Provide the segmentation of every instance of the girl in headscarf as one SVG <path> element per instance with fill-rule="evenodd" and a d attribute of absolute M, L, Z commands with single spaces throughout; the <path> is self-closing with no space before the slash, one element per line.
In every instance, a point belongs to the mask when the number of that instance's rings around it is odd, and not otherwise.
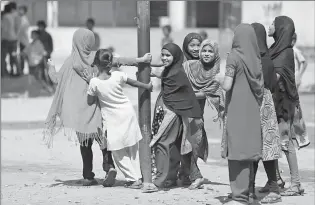
<path fill-rule="evenodd" d="M 199 54 L 200 60 L 189 60 L 184 62 L 183 66 L 197 98 L 203 114 L 206 101 L 207 100 L 209 104 L 215 108 L 218 113 L 218 117 L 215 121 L 223 116 L 224 108 L 224 96 L 223 91 L 219 83 L 213 79 L 220 71 L 220 60 L 218 44 L 210 40 L 204 40 L 200 47 Z M 183 160 L 184 164 L 180 165 L 184 168 L 180 171 L 188 171 L 188 173 L 181 173 L 183 179 L 187 174 L 192 182 L 189 188 L 192 189 L 198 189 L 204 181 L 197 164 L 197 159 L 199 157 L 206 162 L 208 155 L 208 142 L 206 133 L 204 127 L 199 130 L 195 124 L 195 119 L 190 123 L 191 131 L 191 139 L 193 147 L 193 152 L 184 156 Z"/>
<path fill-rule="evenodd" d="M 160 108 L 161 112 L 161 119 L 159 127 L 153 130 L 153 137 L 150 146 L 154 148 L 157 173 L 154 184 L 159 187 L 170 187 L 176 185 L 177 176 L 181 155 L 189 154 L 192 150 L 192 146 L 189 141 L 190 133 L 190 128 L 189 123 L 192 119 L 196 119 L 196 125 L 201 127 L 202 121 L 202 116 L 200 107 L 183 67 L 183 54 L 179 46 L 173 43 L 170 43 L 163 46 L 161 54 L 161 59 L 165 67 L 163 72 L 160 77 L 161 79 L 161 93 L 156 103 L 156 108 Z"/>
<path fill-rule="evenodd" d="M 189 33 L 184 39 L 183 45 L 182 50 L 183 48 L 184 57 L 184 61 L 189 60 L 199 60 L 199 54 L 200 46 L 203 40 L 200 34 L 196 33 Z"/>
<path fill-rule="evenodd" d="M 103 154 L 103 170 L 107 173 L 103 185 L 108 186 L 113 185 L 115 181 L 116 173 L 115 167 L 110 152 L 107 150 L 105 137 L 102 130 L 102 121 L 100 109 L 98 102 L 88 105 L 87 100 L 87 92 L 89 79 L 84 78 L 84 72 L 88 72 L 95 76 L 97 75 L 97 70 L 91 67 L 96 53 L 92 51 L 95 41 L 93 32 L 86 29 L 81 28 L 76 30 L 73 36 L 72 48 L 72 52 L 64 63 L 59 72 L 56 72 L 53 62 L 49 61 L 50 65 L 49 73 L 52 80 L 56 83 L 58 83 L 52 104 L 46 120 L 46 127 L 44 131 L 44 139 L 50 148 L 53 142 L 53 138 L 61 128 L 66 128 L 65 131 L 75 131 L 80 145 L 83 164 L 83 185 L 88 186 L 93 185 L 97 183 L 92 172 L 93 164 L 92 144 L 95 139 L 99 144 Z M 151 57 L 147 55 L 148 59 L 144 58 L 133 59 L 127 58 L 123 59 L 117 57 L 114 64 L 118 64 L 137 65 L 137 62 L 151 62 Z M 60 120 L 60 125 L 57 125 L 57 116 Z M 72 133 L 67 132 L 70 138 Z"/>
<path fill-rule="evenodd" d="M 249 192 L 250 170 L 253 162 L 259 160 L 262 154 L 261 126 L 260 121 L 260 107 L 263 100 L 264 84 L 261 66 L 261 59 L 254 29 L 250 24 L 241 24 L 235 28 L 232 49 L 227 59 L 225 76 L 221 74 L 217 74 L 215 78 L 221 85 L 223 89 L 227 91 L 226 96 L 226 116 L 223 135 L 223 139 L 224 149 L 222 153 L 222 157 L 227 157 L 228 161 L 230 184 L 232 192 L 232 200 L 247 204 L 249 201 Z"/>
<path fill-rule="evenodd" d="M 199 60 L 199 55 L 200 45 L 202 41 L 202 38 L 200 34 L 196 33 L 189 33 L 185 38 L 183 44 L 183 49 L 184 57 L 183 62 L 187 61 L 188 60 Z M 163 115 L 163 110 L 161 106 L 156 106 L 154 112 L 154 116 L 152 124 L 152 134 L 155 135 L 162 121 Z M 164 64 L 162 63 L 151 63 L 151 67 L 158 67 L 162 69 L 158 70 L 152 70 L 151 75 L 151 77 L 156 77 L 160 78 L 161 73 L 162 73 L 164 68 Z M 181 170 L 181 171 L 184 175 L 180 175 L 181 181 L 180 183 L 187 185 L 191 183 L 189 179 L 189 169 L 185 168 L 186 171 Z M 153 149 L 152 151 L 152 173 L 154 179 L 155 177 L 156 173 L 155 158 L 155 154 Z M 161 92 L 157 99 L 156 105 L 160 104 L 158 102 L 161 98 Z M 180 168 L 176 168 L 177 170 Z"/>
<path fill-rule="evenodd" d="M 281 157 L 281 145 L 278 125 L 276 115 L 275 109 L 271 93 L 274 92 L 275 87 L 277 79 L 275 70 L 271 59 L 268 51 L 265 27 L 259 23 L 253 23 L 252 26 L 255 31 L 260 52 L 262 67 L 263 74 L 264 78 L 264 96 L 262 105 L 260 109 L 261 117 L 262 134 L 263 144 L 262 158 L 264 167 L 267 174 L 268 180 L 268 184 L 270 193 L 262 199 L 261 203 L 275 203 L 281 201 L 281 197 L 279 187 L 277 183 L 276 167 L 277 161 L 275 161 Z M 258 167 L 259 161 L 255 161 L 253 165 L 251 176 L 250 187 L 250 196 L 255 199 L 256 198 L 255 191 L 255 179 Z"/>
<path fill-rule="evenodd" d="M 299 101 L 299 97 L 295 82 L 295 71 L 294 54 L 291 43 L 292 43 L 292 37 L 295 31 L 294 23 L 292 19 L 286 16 L 277 16 L 269 29 L 269 36 L 273 37 L 275 42 L 269 47 L 269 52 L 275 68 L 277 75 L 278 82 L 277 82 L 274 95 L 273 95 L 279 127 L 282 147 L 282 149 L 285 153 L 289 165 L 291 177 L 291 187 L 280 195 L 287 196 L 303 195 L 304 190 L 301 186 L 296 153 L 294 141 L 295 137 L 294 133 L 292 133 L 294 117 L 295 113 L 298 111 Z M 280 176 L 279 170 L 277 168 L 279 179 L 282 183 L 281 184 L 284 188 L 284 183 Z"/>

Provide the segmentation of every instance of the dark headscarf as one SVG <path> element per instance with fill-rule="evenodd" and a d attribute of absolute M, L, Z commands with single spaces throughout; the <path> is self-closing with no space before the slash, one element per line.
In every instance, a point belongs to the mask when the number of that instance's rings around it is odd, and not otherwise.
<path fill-rule="evenodd" d="M 196 39 L 200 41 L 200 45 L 202 42 L 202 38 L 200 34 L 196 33 L 190 33 L 184 38 L 183 47 L 182 47 L 184 55 L 187 60 L 199 60 L 199 56 L 197 57 L 192 56 L 189 52 L 188 49 L 188 44 L 194 39 Z"/>
<path fill-rule="evenodd" d="M 165 68 L 162 74 L 162 95 L 164 103 L 166 107 L 174 112 L 178 115 L 193 118 L 202 118 L 201 109 L 185 72 L 182 65 L 183 63 L 183 54 L 179 46 L 173 43 L 169 43 L 164 45 L 162 49 L 166 49 L 171 53 L 173 57 L 173 61 L 171 65 Z"/>
<path fill-rule="evenodd" d="M 240 62 L 242 62 L 242 65 L 252 92 L 256 99 L 259 105 L 261 105 L 263 98 L 264 81 L 263 78 L 260 53 L 256 37 L 255 32 L 253 28 L 250 24 L 241 24 L 236 27 L 234 32 L 234 36 L 233 40 L 232 49 L 230 55 L 236 55 L 240 58 Z"/>
<path fill-rule="evenodd" d="M 299 99 L 297 89 L 295 83 L 295 74 L 294 54 L 291 43 L 292 43 L 292 37 L 295 31 L 294 23 L 292 19 L 286 16 L 279 16 L 275 18 L 275 32 L 273 36 L 275 42 L 270 46 L 269 52 L 273 61 L 276 72 L 281 76 L 280 79 L 283 82 L 286 92 L 291 100 L 296 101 Z"/>
<path fill-rule="evenodd" d="M 255 31 L 257 40 L 258 46 L 260 50 L 261 59 L 264 82 L 265 88 L 270 90 L 273 94 L 277 79 L 276 74 L 273 63 L 269 54 L 268 48 L 267 45 L 267 37 L 265 28 L 262 24 L 258 23 L 253 23 L 252 25 Z"/>

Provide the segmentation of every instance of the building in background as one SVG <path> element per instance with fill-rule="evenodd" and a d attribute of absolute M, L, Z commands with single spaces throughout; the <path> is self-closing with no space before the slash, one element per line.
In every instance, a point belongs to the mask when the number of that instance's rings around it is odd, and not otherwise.
<path fill-rule="evenodd" d="M 136 7 L 136 1 L 46 1 L 24 1 L 26 2 L 19 1 L 18 4 L 23 4 L 29 7 L 28 17 L 30 20 L 31 24 L 35 25 L 37 20 L 45 20 L 51 26 L 70 26 L 68 27 L 84 26 L 86 19 L 90 17 L 94 18 L 97 23 L 97 26 L 104 27 L 135 27 L 135 22 L 134 18 L 137 14 Z M 237 2 L 233 1 L 229 2 L 211 1 L 150 1 L 151 27 L 158 27 L 165 22 L 170 23 L 174 30 L 180 30 L 186 28 L 219 28 L 220 24 L 221 18 L 226 16 L 230 16 L 231 12 L 231 7 L 236 6 L 233 10 L 235 11 L 233 17 L 225 18 L 225 24 L 228 18 L 236 23 L 241 23 L 241 2 Z M 4 5 L 7 1 L 5 1 L 0 4 Z"/>
<path fill-rule="evenodd" d="M 290 17 L 294 20 L 299 39 L 298 44 L 305 46 L 315 46 L 314 37 L 314 13 L 315 1 L 150 1 L 151 27 L 158 27 L 164 24 L 170 24 L 174 31 L 186 28 L 218 28 L 224 31 L 233 29 L 237 25 L 242 22 L 247 23 L 258 22 L 263 23 L 266 27 L 278 15 L 286 15 Z M 84 26 L 87 18 L 91 17 L 95 19 L 98 27 L 135 27 L 136 5 L 136 1 L 76 1 L 19 1 L 16 3 L 27 5 L 29 11 L 27 15 L 32 25 L 36 24 L 37 20 L 45 20 L 49 26 L 56 27 L 56 26 L 73 27 Z M 1 9 L 5 4 L 9 1 L 1 1 Z M 304 22 L 307 18 L 307 23 Z"/>

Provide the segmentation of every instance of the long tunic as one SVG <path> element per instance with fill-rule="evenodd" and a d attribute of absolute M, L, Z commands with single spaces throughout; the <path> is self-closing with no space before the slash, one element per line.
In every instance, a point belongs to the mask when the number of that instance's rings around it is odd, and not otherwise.
<path fill-rule="evenodd" d="M 227 153 L 226 153 L 229 160 L 257 160 L 261 158 L 262 146 L 261 132 L 260 113 L 260 108 L 252 92 L 243 67 L 241 67 L 240 59 L 236 58 L 235 55 L 227 59 L 226 75 L 234 78 L 232 88 L 226 94 L 226 107 L 227 111 L 225 131 L 226 137 Z"/>
<path fill-rule="evenodd" d="M 103 130 L 107 130 L 107 150 L 119 150 L 128 147 L 132 146 L 139 142 L 142 138 L 141 132 L 138 123 L 137 117 L 132 104 L 128 98 L 123 92 L 122 87 L 127 81 L 127 76 L 125 73 L 118 71 L 114 71 L 109 79 L 105 80 L 101 80 L 97 78 L 91 79 L 87 93 L 92 96 L 97 96 L 99 100 L 101 108 L 102 118 L 104 120 L 103 126 Z"/>

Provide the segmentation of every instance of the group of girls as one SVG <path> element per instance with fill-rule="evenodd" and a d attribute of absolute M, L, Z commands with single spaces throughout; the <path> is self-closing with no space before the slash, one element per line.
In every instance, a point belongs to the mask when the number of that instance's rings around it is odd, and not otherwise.
<path fill-rule="evenodd" d="M 262 159 L 268 178 L 267 185 L 259 192 L 270 192 L 260 202 L 265 203 L 273 203 L 281 201 L 281 195 L 286 196 L 302 195 L 304 191 L 301 186 L 294 143 L 293 119 L 299 106 L 299 99 L 294 78 L 294 60 L 291 42 L 295 31 L 293 21 L 288 17 L 279 15 L 269 29 L 269 34 L 276 42 L 268 49 L 266 42 L 266 29 L 259 23 L 238 25 L 235 30 L 232 48 L 227 59 L 225 75 L 220 72 L 220 60 L 218 44 L 208 39 L 204 40 L 196 33 L 189 34 L 185 37 L 182 49 L 174 43 L 169 43 L 163 46 L 161 52 L 161 65 L 151 63 L 151 66 L 163 66 L 163 72 L 152 72 L 151 76 L 161 78 L 161 91 L 156 101 L 154 113 L 151 143 L 155 175 L 153 183 L 160 188 L 168 188 L 179 184 L 188 185 L 190 189 L 200 189 L 205 181 L 198 167 L 198 157 L 206 161 L 208 156 L 208 143 L 203 120 L 204 109 L 206 102 L 217 110 L 219 120 L 223 122 L 222 157 L 228 159 L 229 174 L 231 190 L 230 203 L 246 204 L 256 199 L 255 190 L 255 178 L 259 160 Z M 115 57 L 109 50 L 103 49 L 93 52 L 94 36 L 90 30 L 79 29 L 74 33 L 72 53 L 57 73 L 50 61 L 50 76 L 58 84 L 57 89 L 46 123 L 45 138 L 50 145 L 57 130 L 56 117 L 60 118 L 62 126 L 74 130 L 79 141 L 83 163 L 83 184 L 88 186 L 96 183 L 92 169 L 93 155 L 91 147 L 94 139 L 99 143 L 103 154 L 103 168 L 106 173 L 103 186 L 111 186 L 115 183 L 116 171 L 114 162 L 124 175 L 127 181 L 125 187 L 142 188 L 142 176 L 140 170 L 138 143 L 142 138 L 136 116 L 131 103 L 124 94 L 122 88 L 125 83 L 152 91 L 152 84 L 145 84 L 131 79 L 124 73 L 114 68 L 123 65 L 136 65 L 141 62 L 150 63 L 153 57 L 149 54 L 139 58 L 129 58 Z M 280 189 L 284 184 L 280 176 L 277 159 L 281 158 L 281 150 L 286 154 L 290 168 L 291 186 L 280 194 Z"/>

